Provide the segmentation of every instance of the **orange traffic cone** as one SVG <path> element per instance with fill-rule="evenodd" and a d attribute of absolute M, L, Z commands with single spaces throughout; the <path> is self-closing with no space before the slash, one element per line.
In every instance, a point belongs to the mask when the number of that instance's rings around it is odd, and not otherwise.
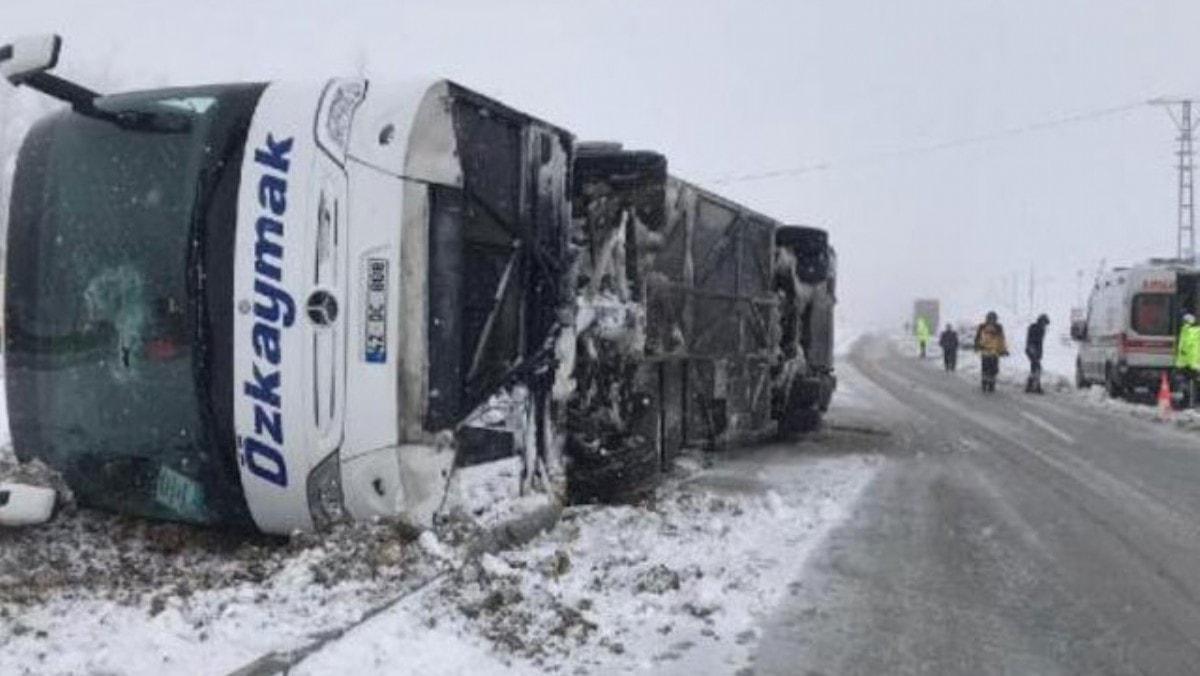
<path fill-rule="evenodd" d="M 1170 419 L 1172 412 L 1172 397 L 1167 375 L 1164 371 L 1161 376 L 1160 387 L 1157 395 L 1158 415 L 1159 419 L 1164 421 Z"/>

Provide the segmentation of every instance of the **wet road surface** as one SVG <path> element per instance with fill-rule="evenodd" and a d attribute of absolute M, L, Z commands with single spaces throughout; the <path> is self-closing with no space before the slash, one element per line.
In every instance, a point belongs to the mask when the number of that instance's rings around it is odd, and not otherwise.
<path fill-rule="evenodd" d="M 850 515 L 800 567 L 791 592 L 769 620 L 755 660 L 754 674 L 1200 674 L 1200 436 L 1101 409 L 1066 392 L 1034 397 L 1003 383 L 996 394 L 984 395 L 976 382 L 900 354 L 888 340 L 867 338 L 856 344 L 841 375 L 846 387 L 829 418 L 826 438 L 861 439 L 847 447 L 821 447 L 820 438 L 804 443 L 816 452 L 878 454 L 883 466 Z"/>

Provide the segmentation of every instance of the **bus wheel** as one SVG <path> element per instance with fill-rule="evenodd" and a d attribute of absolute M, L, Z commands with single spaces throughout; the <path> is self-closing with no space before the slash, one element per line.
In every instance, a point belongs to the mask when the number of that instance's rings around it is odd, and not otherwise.
<path fill-rule="evenodd" d="M 610 417 L 599 410 L 588 416 L 577 415 L 568 427 L 566 447 L 569 497 L 571 503 L 634 503 L 652 497 L 659 481 L 661 469 L 661 441 L 654 432 L 659 429 L 659 411 L 649 396 L 632 391 L 626 396 L 648 406 L 623 406 L 622 424 L 614 426 Z"/>
<path fill-rule="evenodd" d="M 568 443 L 569 469 L 568 484 L 571 503 L 604 503 L 613 504 L 637 502 L 653 495 L 658 479 L 659 462 L 657 451 L 647 440 L 637 436 L 614 436 L 607 439 L 590 439 L 586 441 L 578 435 L 570 434 Z"/>
<path fill-rule="evenodd" d="M 815 409 L 806 408 L 789 411 L 779 421 L 779 433 L 784 440 L 793 438 L 797 435 L 814 431 L 819 427 L 822 419 L 821 412 Z"/>
<path fill-rule="evenodd" d="M 805 433 L 815 431 L 820 425 L 822 416 L 817 404 L 809 394 L 805 391 L 803 382 L 798 377 L 789 389 L 789 395 L 779 421 L 778 431 L 781 438 L 786 439 Z"/>

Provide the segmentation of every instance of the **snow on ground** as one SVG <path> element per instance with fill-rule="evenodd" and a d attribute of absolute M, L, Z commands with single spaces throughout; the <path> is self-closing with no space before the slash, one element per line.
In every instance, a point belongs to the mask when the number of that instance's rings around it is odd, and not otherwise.
<path fill-rule="evenodd" d="M 546 497 L 503 501 L 477 514 L 450 519 L 437 530 L 418 533 L 401 523 L 381 521 L 343 526 L 323 534 L 296 534 L 287 539 L 137 519 L 79 508 L 67 501 L 49 524 L 26 528 L 0 528 L 0 674 L 151 674 L 170 673 L 226 674 L 270 653 L 301 649 L 327 633 L 343 631 L 403 596 L 454 570 L 490 524 L 546 506 Z M 0 461 L 0 478 L 42 474 L 36 467 Z"/>
<path fill-rule="evenodd" d="M 546 500 L 503 502 L 473 518 L 454 521 L 441 531 L 447 543 L 428 532 L 419 535 L 401 524 L 382 522 L 344 526 L 324 535 L 297 535 L 288 539 L 150 521 L 76 508 L 64 486 L 57 486 L 66 498 L 51 523 L 30 528 L 0 528 L 0 674 L 94 674 L 228 673 L 270 652 L 303 647 L 323 632 L 346 629 L 367 614 L 450 570 L 466 545 L 480 529 L 504 516 L 541 506 Z M 4 444 L 0 447 L 0 479 L 55 485 L 62 481 L 40 463 L 16 464 L 7 437 L 7 421 L 2 419 Z M 7 410 L 0 387 L 0 411 Z"/>
<path fill-rule="evenodd" d="M 391 673 L 452 674 L 483 673 L 733 673 L 746 665 L 759 638 L 759 624 L 800 573 L 804 560 L 829 528 L 841 520 L 874 471 L 867 459 L 842 456 L 770 468 L 771 479 L 788 487 L 780 491 L 729 491 L 705 480 L 715 470 L 703 470 L 661 488 L 655 503 L 644 506 L 592 506 L 568 508 L 559 527 L 523 547 L 469 563 L 363 625 L 299 665 L 296 673 Z"/>
<path fill-rule="evenodd" d="M 841 325 L 835 327 L 834 342 L 834 353 L 836 358 L 841 358 L 847 355 L 852 347 L 864 333 L 860 328 Z"/>
<path fill-rule="evenodd" d="M 1200 432 L 1200 409 L 1172 411 L 1164 417 L 1154 404 L 1148 401 L 1133 401 L 1113 399 L 1107 395 L 1103 387 L 1095 386 L 1089 389 L 1075 391 L 1076 397 L 1090 405 L 1117 414 L 1126 415 L 1147 421 L 1173 426 L 1178 429 L 1190 432 Z"/>
<path fill-rule="evenodd" d="M 348 626 L 378 604 L 416 587 L 449 566 L 428 548 L 413 544 L 411 534 L 395 526 L 376 524 L 347 527 L 324 536 L 299 536 L 287 541 L 140 520 L 81 510 L 75 515 L 61 515 L 45 527 L 0 530 L 0 673 L 118 673 L 123 674 L 228 673 L 267 652 L 303 646 L 316 633 Z"/>
<path fill-rule="evenodd" d="M 299 673 L 559 673 L 665 672 L 731 673 L 746 664 L 759 637 L 757 626 L 800 572 L 807 554 L 840 519 L 876 469 L 874 459 L 843 457 L 808 458 L 749 477 L 751 489 L 723 485 L 719 467 L 700 469 L 701 459 L 685 459 L 678 474 L 649 505 L 570 507 L 557 529 L 516 550 L 469 560 L 464 554 L 469 532 L 451 530 L 444 542 L 428 531 L 418 536 L 398 525 L 367 524 L 286 540 L 215 531 L 71 509 L 44 527 L 0 530 L 0 674 L 87 673 L 154 674 L 165 673 L 225 674 L 269 652 L 301 648 L 324 633 L 346 629 L 398 597 L 405 598 L 302 663 Z M 763 492 L 767 479 L 787 489 Z"/>

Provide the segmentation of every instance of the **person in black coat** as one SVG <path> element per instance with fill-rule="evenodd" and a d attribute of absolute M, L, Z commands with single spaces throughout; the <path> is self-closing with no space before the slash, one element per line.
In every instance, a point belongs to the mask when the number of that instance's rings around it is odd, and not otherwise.
<path fill-rule="evenodd" d="M 1041 379 L 1042 369 L 1041 362 L 1043 355 L 1043 348 L 1046 326 L 1050 323 L 1047 314 L 1041 314 L 1034 323 L 1029 326 L 1026 337 L 1025 352 L 1030 362 L 1030 372 L 1026 385 L 1025 392 L 1043 394 Z"/>
<path fill-rule="evenodd" d="M 959 346 L 959 337 L 957 333 L 950 324 L 947 324 L 944 330 L 939 337 L 939 345 L 942 351 L 945 370 L 949 372 L 956 370 L 957 358 L 957 354 Z"/>

